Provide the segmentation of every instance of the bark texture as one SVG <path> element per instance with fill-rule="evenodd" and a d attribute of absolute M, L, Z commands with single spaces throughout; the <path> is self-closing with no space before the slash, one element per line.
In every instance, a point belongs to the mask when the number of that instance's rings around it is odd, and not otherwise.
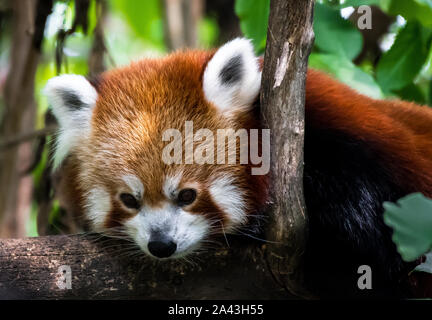
<path fill-rule="evenodd" d="M 276 243 L 269 247 L 267 254 L 268 261 L 276 279 L 292 293 L 304 297 L 309 295 L 303 290 L 302 265 L 302 256 L 307 236 L 307 222 L 303 194 L 303 160 L 304 126 L 305 86 L 308 58 L 313 44 L 313 0 L 294 1 L 274 0 L 271 3 L 262 81 L 261 102 L 261 113 L 264 125 L 271 129 L 271 186 L 273 198 L 273 204 L 269 213 L 270 217 L 270 222 L 267 227 L 267 238 Z"/>
<path fill-rule="evenodd" d="M 138 253 L 130 248 L 130 244 L 110 239 L 99 239 L 95 236 L 73 235 L 75 236 L 52 236 L 33 238 L 0 240 L 0 299 L 213 299 L 279 299 L 287 297 L 286 292 L 274 282 L 263 258 L 263 248 L 230 241 L 232 248 L 213 250 L 191 259 L 193 263 L 175 261 L 159 262 L 144 256 L 132 257 Z M 71 267 L 71 290 L 57 285 L 63 274 L 59 271 L 59 267 L 65 265 Z"/>

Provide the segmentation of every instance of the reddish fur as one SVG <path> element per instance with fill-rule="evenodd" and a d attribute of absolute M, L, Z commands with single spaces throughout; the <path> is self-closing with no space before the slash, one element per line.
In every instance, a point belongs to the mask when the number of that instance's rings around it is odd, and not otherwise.
<path fill-rule="evenodd" d="M 216 133 L 216 129 L 231 128 L 235 130 L 242 128 L 259 128 L 258 123 L 251 114 L 241 114 L 234 122 L 220 116 L 217 109 L 204 98 L 202 87 L 202 75 L 206 64 L 215 52 L 209 51 L 186 51 L 172 54 L 162 59 L 149 59 L 140 61 L 129 66 L 104 73 L 98 81 L 98 91 L 99 95 L 92 119 L 92 133 L 90 146 L 86 146 L 80 154 L 80 161 L 89 168 L 80 184 L 83 190 L 77 190 L 80 195 L 95 185 L 102 184 L 106 190 L 111 191 L 112 207 L 104 227 L 115 227 L 131 215 L 119 205 L 116 195 L 125 182 L 115 180 L 125 168 L 132 170 L 144 184 L 146 204 L 152 207 L 158 207 L 166 200 L 161 189 L 166 175 L 175 175 L 180 166 L 184 173 L 180 186 L 187 187 L 189 183 L 199 182 L 197 200 L 187 210 L 193 213 L 206 215 L 213 219 L 226 219 L 222 210 L 216 205 L 207 191 L 212 177 L 227 173 L 236 178 L 237 187 L 243 191 L 248 207 L 246 211 L 251 213 L 258 207 L 262 207 L 267 199 L 267 177 L 249 176 L 250 165 L 165 165 L 161 160 L 162 151 L 168 142 L 162 142 L 162 132 L 169 128 L 176 128 L 183 131 L 185 121 L 194 120 L 194 132 L 201 128 L 206 128 Z M 69 176 L 76 176 L 79 169 L 71 168 Z M 112 151 L 111 155 L 102 154 L 101 151 Z"/>
<path fill-rule="evenodd" d="M 210 220 L 220 220 L 225 224 L 227 217 L 208 192 L 211 178 L 226 173 L 236 178 L 237 187 L 241 189 L 248 205 L 246 213 L 251 214 L 265 206 L 269 197 L 268 176 L 250 176 L 251 165 L 164 165 L 160 157 L 165 144 L 160 136 L 164 130 L 170 128 L 183 129 L 185 120 L 194 120 L 194 132 L 201 128 L 207 128 L 214 132 L 222 128 L 244 129 L 261 128 L 254 112 L 240 114 L 232 121 L 221 116 L 216 108 L 204 98 L 202 87 L 202 76 L 207 63 L 215 51 L 187 51 L 172 54 L 162 59 L 149 59 L 134 63 L 129 66 L 104 73 L 96 84 L 99 95 L 92 120 L 91 144 L 70 155 L 64 165 L 63 187 L 68 190 L 62 193 L 70 198 L 62 199 L 62 205 L 76 214 L 81 214 L 84 210 L 86 194 L 93 186 L 102 184 L 111 196 L 111 209 L 105 221 L 105 228 L 115 227 L 135 214 L 125 210 L 116 197 L 120 189 L 126 186 L 119 178 L 126 168 L 137 175 L 144 184 L 144 203 L 152 207 L 157 207 L 167 200 L 161 190 L 165 176 L 174 175 L 180 166 L 184 173 L 179 188 L 188 188 L 192 182 L 198 191 L 198 198 L 194 203 L 185 208 L 189 213 L 206 215 Z M 360 94 L 347 86 L 316 70 L 308 70 L 306 87 L 306 129 L 311 127 L 335 130 L 367 144 L 382 166 L 393 174 L 394 182 L 406 192 L 420 192 L 432 198 L 432 109 L 427 107 L 397 100 L 376 100 Z M 430 290 L 424 283 L 423 275 L 414 275 L 415 286 L 422 290 Z M 83 165 L 88 169 L 83 174 Z M 108 150 L 112 154 L 103 154 Z"/>
<path fill-rule="evenodd" d="M 194 131 L 200 128 L 208 128 L 214 132 L 220 128 L 260 128 L 252 113 L 239 115 L 233 123 L 220 116 L 215 107 L 205 100 L 202 89 L 202 74 L 214 51 L 187 51 L 172 54 L 162 59 L 146 59 L 126 67 L 106 72 L 98 82 L 99 96 L 93 118 L 92 145 L 88 151 L 92 156 L 108 146 L 116 156 L 108 157 L 102 155 L 90 164 L 91 169 L 82 184 L 91 186 L 94 182 L 101 183 L 111 192 L 113 209 L 106 223 L 107 228 L 115 226 L 130 215 L 118 205 L 114 195 L 123 181 L 113 181 L 113 172 L 121 172 L 125 167 L 134 170 L 143 182 L 145 189 L 145 201 L 152 206 L 158 206 L 164 199 L 162 188 L 164 174 L 174 173 L 173 166 L 167 166 L 160 160 L 161 151 L 165 144 L 160 135 L 166 128 L 183 128 L 184 120 L 194 120 Z M 432 198 L 432 109 L 396 100 L 375 100 L 360 94 L 319 71 L 309 70 L 307 78 L 306 103 L 306 120 L 309 126 L 336 129 L 367 143 L 385 165 L 391 169 L 398 184 L 405 185 L 410 192 L 419 191 Z M 181 184 L 187 186 L 188 181 L 201 181 L 199 188 L 203 191 L 208 189 L 208 179 L 220 173 L 229 172 L 238 179 L 238 185 L 244 192 L 249 206 L 248 213 L 263 207 L 268 199 L 268 182 L 266 176 L 249 176 L 250 166 L 209 165 L 182 165 L 184 176 Z M 201 214 L 211 212 L 213 217 L 226 218 L 207 193 L 203 192 L 189 211 Z M 79 170 L 73 155 L 66 174 L 71 180 L 70 188 L 79 189 L 76 177 Z M 71 200 L 77 207 L 76 211 L 82 211 L 82 190 L 77 191 Z"/>
<path fill-rule="evenodd" d="M 386 167 L 390 168 L 398 185 L 406 186 L 408 192 L 422 192 L 427 196 L 432 197 L 432 108 L 398 100 L 376 100 L 360 94 L 347 86 L 316 70 L 309 70 L 307 78 L 306 93 L 306 120 L 308 126 L 333 129 L 337 129 L 352 137 L 367 143 Z"/>

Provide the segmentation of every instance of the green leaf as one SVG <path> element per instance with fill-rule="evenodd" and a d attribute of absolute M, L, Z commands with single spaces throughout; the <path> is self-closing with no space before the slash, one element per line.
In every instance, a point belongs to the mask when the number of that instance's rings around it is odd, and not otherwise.
<path fill-rule="evenodd" d="M 315 45 L 324 52 L 346 57 L 350 60 L 353 60 L 361 51 L 363 44 L 363 39 L 361 33 L 354 27 L 350 21 L 345 20 L 340 16 L 340 12 L 322 4 L 316 3 L 315 7 L 314 18 Z"/>
<path fill-rule="evenodd" d="M 428 94 L 428 105 L 431 106 L 432 106 L 432 80 L 429 81 Z"/>
<path fill-rule="evenodd" d="M 432 252 L 428 252 L 430 253 L 425 254 L 426 258 L 426 261 L 415 267 L 417 268 L 413 269 L 418 272 L 422 272 L 431 273 L 432 275 Z"/>
<path fill-rule="evenodd" d="M 393 45 L 390 50 L 385 53 L 380 60 L 377 66 L 376 74 L 377 80 L 385 92 L 401 89 L 411 83 L 420 71 L 428 56 L 429 35 L 429 31 L 424 29 L 418 22 L 408 22 L 404 28 L 400 30 Z"/>
<path fill-rule="evenodd" d="M 235 12 L 240 20 L 240 27 L 244 35 L 248 38 L 252 39 L 255 49 L 259 53 L 263 52 L 265 48 L 267 32 L 268 20 L 270 4 L 270 0 L 236 0 L 235 5 Z"/>
<path fill-rule="evenodd" d="M 420 22 L 425 26 L 432 27 L 432 0 L 391 0 L 387 8 L 387 12 L 392 15 L 401 15 L 409 21 L 416 20 Z"/>
<path fill-rule="evenodd" d="M 399 90 L 395 91 L 395 92 L 399 97 L 400 98 L 407 101 L 414 102 L 420 104 L 426 104 L 426 99 L 424 94 L 418 85 L 414 84 L 415 83 L 410 83 L 405 87 Z"/>
<path fill-rule="evenodd" d="M 371 75 L 365 72 L 354 64 L 349 59 L 331 54 L 312 53 L 309 58 L 309 65 L 313 68 L 319 69 L 327 72 L 334 76 L 337 79 L 361 93 L 377 99 L 385 97 L 384 96 L 380 88 Z"/>
<path fill-rule="evenodd" d="M 389 227 L 393 228 L 393 241 L 396 245 L 398 251 L 405 261 L 412 261 L 428 251 L 432 248 L 432 200 L 425 197 L 419 193 L 415 193 L 398 200 L 397 204 L 388 202 L 383 204 L 385 210 L 384 215 L 384 221 Z"/>

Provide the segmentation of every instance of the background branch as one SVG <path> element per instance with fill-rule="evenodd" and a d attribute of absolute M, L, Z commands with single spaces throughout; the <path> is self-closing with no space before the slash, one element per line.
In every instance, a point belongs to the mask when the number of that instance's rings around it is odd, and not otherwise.
<path fill-rule="evenodd" d="M 13 29 L 10 56 L 10 66 L 4 89 L 4 98 L 5 106 L 0 126 L 0 137 L 7 140 L 13 137 L 22 135 L 30 129 L 34 128 L 36 111 L 34 98 L 35 78 L 46 20 L 52 8 L 52 1 L 43 1 L 23 0 L 21 1 L 12 1 L 13 19 Z M 31 204 L 32 180 L 31 176 L 23 176 L 22 172 L 30 165 L 32 158 L 31 144 L 27 142 L 0 153 L 0 237 L 25 237 L 25 229 L 29 208 Z"/>
<path fill-rule="evenodd" d="M 6 151 L 9 148 L 14 147 L 24 142 L 46 136 L 52 134 L 57 129 L 57 125 L 53 125 L 37 130 L 23 133 L 8 139 L 0 142 L 0 152 Z"/>

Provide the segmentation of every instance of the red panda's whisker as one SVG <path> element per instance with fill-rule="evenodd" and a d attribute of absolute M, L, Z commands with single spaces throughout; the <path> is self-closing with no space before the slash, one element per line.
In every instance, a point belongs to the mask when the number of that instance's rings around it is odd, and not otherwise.
<path fill-rule="evenodd" d="M 237 231 L 235 232 L 245 236 L 249 237 L 255 240 L 261 241 L 266 243 L 277 244 L 281 244 L 281 242 L 273 241 L 259 238 L 250 234 L 245 233 L 241 231 L 238 229 L 234 231 Z"/>

